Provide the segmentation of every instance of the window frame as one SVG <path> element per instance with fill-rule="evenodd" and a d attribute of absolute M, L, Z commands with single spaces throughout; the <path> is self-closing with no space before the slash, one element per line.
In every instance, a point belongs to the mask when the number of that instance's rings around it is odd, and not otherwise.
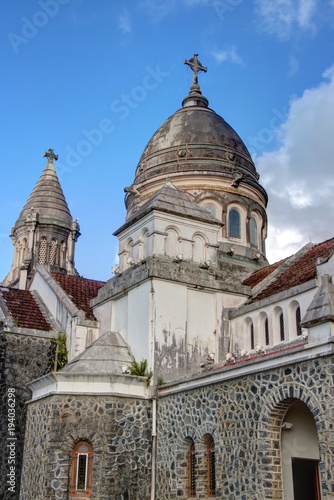
<path fill-rule="evenodd" d="M 91 443 L 88 441 L 82 440 L 76 443 L 72 451 L 71 477 L 70 478 L 70 498 L 82 498 L 86 499 L 91 498 L 92 490 L 92 476 L 93 454 L 93 449 Z M 79 488 L 78 485 L 80 470 L 79 472 L 80 461 L 80 457 L 84 456 L 86 457 L 85 466 L 84 479 L 84 488 Z"/>
<path fill-rule="evenodd" d="M 193 441 L 189 444 L 188 455 L 188 496 L 191 497 L 196 497 L 196 456 L 195 445 Z"/>
<path fill-rule="evenodd" d="M 208 480 L 208 497 L 212 497 L 216 496 L 216 477 L 215 470 L 216 472 L 215 465 L 215 447 L 213 439 L 211 439 L 208 444 L 207 449 L 207 458 Z"/>
<path fill-rule="evenodd" d="M 228 213 L 228 237 L 233 239 L 240 240 L 242 239 L 241 218 L 241 214 L 239 209 L 235 207 L 231 207 Z M 231 223 L 231 215 L 235 213 L 238 217 L 238 229 L 237 234 L 239 235 L 232 234 L 232 228 L 236 229 L 237 224 L 236 223 L 236 222 Z"/>

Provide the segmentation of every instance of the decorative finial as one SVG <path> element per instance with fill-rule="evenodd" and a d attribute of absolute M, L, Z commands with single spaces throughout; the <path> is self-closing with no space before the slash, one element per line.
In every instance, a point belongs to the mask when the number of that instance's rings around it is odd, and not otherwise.
<path fill-rule="evenodd" d="M 43 157 L 47 157 L 48 161 L 48 163 L 54 163 L 54 160 L 58 160 L 58 154 L 57 156 L 54 152 L 54 149 L 49 148 L 48 151 L 44 152 L 44 153 Z"/>
<path fill-rule="evenodd" d="M 198 73 L 202 71 L 203 72 L 207 72 L 207 67 L 202 66 L 202 65 L 198 59 L 198 54 L 194 54 L 194 57 L 189 60 L 184 59 L 184 64 L 187 64 L 192 70 L 194 72 L 193 77 L 193 81 L 191 89 L 194 90 L 199 90 L 198 77 Z"/>

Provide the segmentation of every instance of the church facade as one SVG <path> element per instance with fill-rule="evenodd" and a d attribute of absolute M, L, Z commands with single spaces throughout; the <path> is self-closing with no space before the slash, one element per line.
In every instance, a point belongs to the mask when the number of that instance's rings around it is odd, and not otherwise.
<path fill-rule="evenodd" d="M 2 418 L 8 420 L 8 397 L 16 397 L 16 469 L 10 469 L 10 450 L 3 454 L 2 471 L 8 480 L 1 485 L 3 498 L 34 499 L 179 499 L 198 498 L 315 500 L 334 498 L 333 454 L 334 450 L 334 287 L 332 281 L 334 266 L 334 239 L 307 245 L 292 256 L 270 266 L 265 254 L 267 196 L 245 144 L 225 120 L 211 109 L 198 84 L 198 73 L 206 70 L 195 56 L 186 62 L 194 71 L 193 83 L 181 106 L 153 135 L 139 160 L 133 184 L 125 188 L 126 220 L 114 233 L 119 241 L 119 264 L 113 269 L 114 275 L 107 283 L 79 277 L 74 265 L 75 243 L 81 232 L 77 221 L 73 221 L 56 174 L 54 151 L 46 151 L 47 165 L 12 230 L 14 253 L 12 266 L 0 289 Z M 10 442 L 9 426 L 1 428 L 2 443 Z M 65 343 L 68 355 L 63 364 L 59 363 Z"/>

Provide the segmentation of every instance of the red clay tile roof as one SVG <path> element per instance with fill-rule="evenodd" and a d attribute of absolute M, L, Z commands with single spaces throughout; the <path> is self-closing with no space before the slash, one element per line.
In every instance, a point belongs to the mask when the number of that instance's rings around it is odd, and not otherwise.
<path fill-rule="evenodd" d="M 43 314 L 33 294 L 29 291 L 11 288 L 1 287 L 0 288 L 1 293 L 5 301 L 7 307 L 14 321 L 14 325 L 23 328 L 27 328 L 48 331 L 52 330 L 52 327 Z"/>
<path fill-rule="evenodd" d="M 99 289 L 105 285 L 105 282 L 92 280 L 76 276 L 66 275 L 56 273 L 52 273 L 52 277 L 56 280 L 75 305 L 86 313 L 86 319 L 95 320 L 91 306 L 90 308 L 90 300 L 96 297 Z"/>
<path fill-rule="evenodd" d="M 318 258 L 325 258 L 330 256 L 334 251 L 334 238 L 315 245 L 303 254 L 297 260 L 293 261 L 287 269 L 278 275 L 276 279 L 268 284 L 268 286 L 257 295 L 251 299 L 251 302 L 258 301 L 287 290 L 316 278 L 316 263 Z"/>
<path fill-rule="evenodd" d="M 245 278 L 242 283 L 244 285 L 249 286 L 252 288 L 262 281 L 268 276 L 277 268 L 287 260 L 288 259 L 283 259 L 273 264 L 258 270 L 254 272 Z"/>

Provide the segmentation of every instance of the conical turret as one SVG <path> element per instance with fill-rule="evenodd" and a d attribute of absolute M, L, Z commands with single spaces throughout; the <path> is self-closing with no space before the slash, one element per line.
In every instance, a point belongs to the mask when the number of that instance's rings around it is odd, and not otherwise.
<path fill-rule="evenodd" d="M 51 148 L 43 156 L 47 158 L 47 164 L 19 216 L 12 230 L 11 236 L 14 247 L 14 254 L 11 270 L 3 283 L 26 288 L 29 275 L 38 263 L 44 265 L 51 271 L 62 272 L 68 274 L 76 274 L 74 263 L 74 247 L 79 234 L 79 223 L 73 221 L 54 166 L 54 161 L 59 158 Z"/>

